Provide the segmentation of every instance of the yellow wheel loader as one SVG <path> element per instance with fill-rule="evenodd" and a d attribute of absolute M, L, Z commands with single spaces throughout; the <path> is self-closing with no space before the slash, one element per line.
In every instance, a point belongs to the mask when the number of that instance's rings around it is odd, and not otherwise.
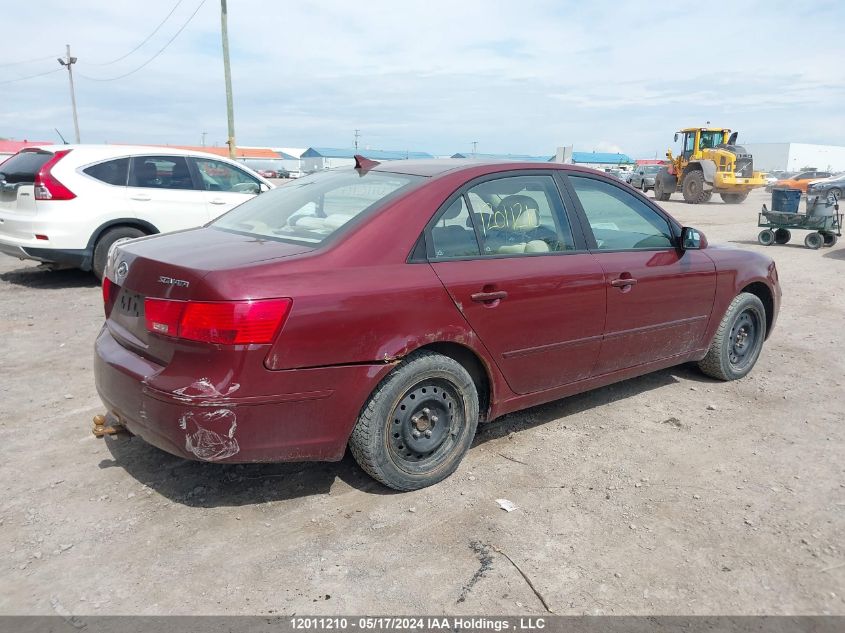
<path fill-rule="evenodd" d="M 708 202 L 714 193 L 718 193 L 726 204 L 737 204 L 743 202 L 752 189 L 763 187 L 767 184 L 762 173 L 753 171 L 753 158 L 743 147 L 736 145 L 737 132 L 731 133 L 731 129 L 705 127 L 684 129 L 675 134 L 675 141 L 682 137 L 682 154 L 674 158 L 671 149 L 665 153 L 670 163 L 661 169 L 655 177 L 655 199 L 662 201 L 669 200 L 672 192 L 681 191 L 686 203 L 697 204 Z"/>

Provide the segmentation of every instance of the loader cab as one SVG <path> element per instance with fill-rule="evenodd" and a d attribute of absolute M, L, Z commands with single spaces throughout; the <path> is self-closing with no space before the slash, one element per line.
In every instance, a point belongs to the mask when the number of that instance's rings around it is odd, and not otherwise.
<path fill-rule="evenodd" d="M 680 131 L 676 135 L 676 141 L 682 134 L 682 155 L 684 160 L 688 161 L 696 158 L 696 155 L 705 150 L 713 149 L 728 142 L 728 137 L 731 131 L 727 129 L 693 128 L 688 128 Z"/>
<path fill-rule="evenodd" d="M 683 133 L 683 148 L 682 155 L 685 161 L 689 161 L 698 146 L 698 142 L 699 130 L 689 130 L 684 132 Z"/>

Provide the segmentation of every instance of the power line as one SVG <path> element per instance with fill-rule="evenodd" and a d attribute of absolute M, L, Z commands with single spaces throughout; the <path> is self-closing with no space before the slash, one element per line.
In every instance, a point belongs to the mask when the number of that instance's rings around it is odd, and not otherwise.
<path fill-rule="evenodd" d="M 51 74 L 62 70 L 62 68 L 58 68 L 52 70 L 41 73 L 13 79 L 10 80 L 0 81 L 0 85 L 5 84 L 13 83 L 18 81 L 22 81 Z"/>
<path fill-rule="evenodd" d="M 0 67 L 6 67 L 15 65 L 19 65 L 55 59 L 57 55 L 51 55 L 49 56 L 32 59 L 13 62 L 0 63 Z"/>
<path fill-rule="evenodd" d="M 105 66 L 113 64 L 126 58 L 142 47 L 145 44 L 154 36 L 173 14 L 183 1 L 184 0 L 178 0 L 174 6 L 164 19 L 162 20 L 148 36 L 134 48 L 122 56 L 108 62 L 91 64 L 93 66 Z"/>
<path fill-rule="evenodd" d="M 133 70 L 119 76 L 108 78 L 96 78 L 78 73 L 81 77 L 89 80 L 98 81 L 112 81 L 121 79 L 131 75 L 145 67 L 166 50 L 169 46 L 188 25 L 201 8 L 205 4 L 206 0 L 202 0 L 195 10 L 170 39 L 166 42 L 164 46 L 145 62 Z"/>

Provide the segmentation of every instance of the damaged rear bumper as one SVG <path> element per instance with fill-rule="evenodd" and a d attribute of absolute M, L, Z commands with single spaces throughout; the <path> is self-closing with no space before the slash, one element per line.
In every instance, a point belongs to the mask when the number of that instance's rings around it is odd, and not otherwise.
<path fill-rule="evenodd" d="M 252 375 L 241 381 L 230 365 L 217 370 L 209 363 L 207 377 L 179 378 L 178 372 L 147 359 L 120 345 L 105 326 L 95 342 L 95 383 L 101 399 L 111 414 L 132 433 L 164 451 L 187 459 L 232 463 L 298 461 L 336 461 L 343 457 L 348 439 L 364 401 L 391 366 L 382 364 L 359 365 L 280 371 L 261 369 L 266 375 L 259 381 Z M 249 387 L 257 384 L 273 386 L 273 394 Z M 161 389 L 161 384 L 181 386 Z"/>

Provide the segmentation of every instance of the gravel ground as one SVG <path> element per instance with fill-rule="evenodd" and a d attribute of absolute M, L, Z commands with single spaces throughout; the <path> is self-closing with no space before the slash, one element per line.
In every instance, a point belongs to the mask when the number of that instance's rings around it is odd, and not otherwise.
<path fill-rule="evenodd" d="M 751 376 L 734 383 L 706 380 L 694 367 L 682 366 L 511 415 L 482 427 L 472 450 L 454 476 L 434 488 L 397 495 L 363 476 L 348 455 L 341 463 L 228 466 L 181 461 L 130 437 L 95 439 L 90 432 L 92 416 L 103 411 L 92 384 L 92 342 L 102 322 L 100 291 L 92 277 L 75 271 L 49 272 L 0 254 L 0 481 L 0 614 L 161 614 L 344 613 L 543 614 L 547 609 L 560 614 L 845 614 L 845 470 L 843 324 L 845 320 L 845 246 L 811 252 L 798 243 L 764 249 L 777 260 L 785 295 L 779 323 Z M 666 203 L 676 217 L 703 230 L 710 240 L 756 250 L 756 213 L 767 194 L 756 191 L 744 205 Z M 500 497 L 512 501 L 518 509 L 505 513 L 496 502 Z"/>

